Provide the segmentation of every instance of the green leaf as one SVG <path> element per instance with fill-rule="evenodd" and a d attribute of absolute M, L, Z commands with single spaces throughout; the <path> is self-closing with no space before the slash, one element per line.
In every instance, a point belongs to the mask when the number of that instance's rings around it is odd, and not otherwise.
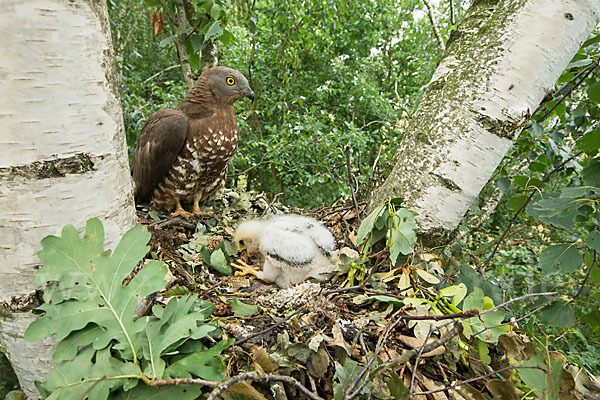
<path fill-rule="evenodd" d="M 254 305 L 248 304 L 241 301 L 237 298 L 233 297 L 233 298 L 229 299 L 229 304 L 234 314 L 239 316 L 246 317 L 252 316 L 258 312 L 258 307 Z"/>
<path fill-rule="evenodd" d="M 346 358 L 344 365 L 342 366 L 339 362 L 335 361 L 335 371 L 333 387 L 334 396 L 334 400 L 342 400 L 351 393 L 347 392 L 352 384 L 356 388 L 364 381 L 364 377 L 355 383 L 356 379 L 363 369 L 364 367 L 350 358 Z M 371 383 L 368 383 L 361 392 L 361 394 L 367 394 L 370 390 Z"/>
<path fill-rule="evenodd" d="M 170 35 L 166 37 L 159 42 L 159 47 L 165 47 L 169 44 L 175 39 L 177 35 Z"/>
<path fill-rule="evenodd" d="M 469 337 L 478 332 L 477 338 L 485 342 L 492 343 L 496 343 L 499 336 L 506 333 L 506 327 L 498 327 L 492 328 L 492 326 L 498 325 L 505 319 L 505 312 L 498 310 L 475 317 L 470 318 L 463 321 L 464 335 Z M 484 296 L 483 291 L 479 288 L 475 288 L 465 299 L 463 305 L 464 310 L 476 309 L 480 311 L 484 311 L 493 308 L 493 301 L 488 297 Z"/>
<path fill-rule="evenodd" d="M 189 290 L 188 288 L 184 286 L 179 285 L 170 289 L 163 293 L 163 296 L 166 297 L 179 296 L 183 296 L 189 294 Z"/>
<path fill-rule="evenodd" d="M 540 318 L 543 322 L 555 327 L 562 327 L 573 326 L 576 320 L 575 315 L 569 303 L 561 300 L 554 301 L 550 306 L 543 309 L 540 314 Z"/>
<path fill-rule="evenodd" d="M 64 301 L 59 304 L 44 304 L 40 309 L 47 311 L 45 315 L 30 325 L 26 333 L 26 338 L 37 341 L 40 337 L 55 335 L 57 340 L 65 338 L 69 333 L 83 328 L 89 323 L 94 323 L 107 329 L 97 339 L 99 343 L 107 343 L 114 339 L 134 352 L 140 343 L 135 343 L 133 315 L 139 298 L 160 290 L 165 284 L 164 278 L 167 271 L 163 263 L 152 261 L 145 265 L 126 287 L 122 285 L 123 281 L 147 252 L 147 244 L 150 235 L 142 225 L 135 226 L 125 234 L 112 255 L 98 251 L 99 230 L 96 224 L 88 225 L 94 232 L 87 230 L 83 239 L 79 239 L 76 230 L 71 226 L 65 227 L 61 238 L 51 236 L 42 240 L 43 249 L 39 254 L 45 266 L 36 273 L 36 279 L 41 281 L 56 280 L 63 286 L 71 285 L 85 288 L 86 296 L 77 291 L 79 300 L 75 298 Z M 73 293 L 66 288 L 65 293 Z"/>
<path fill-rule="evenodd" d="M 200 52 L 205 46 L 204 40 L 203 40 L 202 36 L 199 35 L 195 33 L 188 38 L 189 43 L 190 43 L 194 53 Z M 189 49 L 188 52 L 189 54 Z"/>
<path fill-rule="evenodd" d="M 542 268 L 542 272 L 544 276 L 560 271 L 562 273 L 572 272 L 580 268 L 583 261 L 582 256 L 573 244 L 559 244 L 557 245 L 552 245 L 543 250 L 539 258 L 539 264 Z"/>
<path fill-rule="evenodd" d="M 466 285 L 468 293 L 472 292 L 477 288 L 483 289 L 484 294 L 492 299 L 496 305 L 504 302 L 504 291 L 499 287 L 491 283 L 489 279 L 484 280 L 480 274 L 476 272 L 473 268 L 463 263 L 460 267 L 459 281 L 456 283 L 463 283 Z M 467 308 L 463 306 L 462 308 L 466 310 Z"/>
<path fill-rule="evenodd" d="M 222 43 L 226 45 L 230 45 L 236 43 L 236 40 L 234 35 L 228 30 L 223 28 L 223 32 L 220 38 L 219 39 Z"/>
<path fill-rule="evenodd" d="M 392 218 L 391 223 L 392 225 L 388 232 L 388 244 L 390 248 L 390 257 L 393 266 L 395 264 L 399 254 L 407 255 L 412 252 L 412 246 L 416 243 L 417 237 L 414 229 L 416 225 L 415 217 L 416 213 L 412 211 L 402 208 Z"/>
<path fill-rule="evenodd" d="M 371 212 L 361 223 L 357 232 L 357 243 L 359 246 L 363 244 L 364 240 L 367 236 L 373 229 L 377 220 L 383 211 L 386 209 L 384 205 L 381 205 Z"/>
<path fill-rule="evenodd" d="M 78 399 L 84 397 L 102 399 L 119 390 L 130 390 L 131 398 L 136 398 L 136 393 L 146 393 L 147 389 L 138 385 L 142 367 L 146 375 L 152 378 L 162 378 L 166 365 L 165 356 L 177 351 L 178 347 L 187 341 L 193 341 L 219 332 L 215 326 L 201 323 L 215 310 L 212 303 L 201 301 L 194 296 L 186 296 L 180 299 L 171 299 L 164 308 L 157 306 L 153 307 L 154 316 L 144 317 L 134 321 L 134 313 L 139 299 L 163 288 L 167 271 L 163 263 L 152 261 L 146 263 L 125 287 L 122 282 L 146 254 L 149 234 L 143 226 L 135 226 L 124 235 L 113 253 L 103 250 L 103 229 L 99 220 L 93 219 L 87 222 L 85 235 L 80 239 L 74 227 L 66 225 L 60 237 L 50 236 L 41 241 L 43 249 L 39 254 L 45 265 L 37 272 L 37 279 L 41 282 L 52 280 L 59 282 L 51 286 L 53 303 L 45 303 L 39 309 L 46 313 L 28 327 L 25 336 L 30 341 L 53 335 L 59 342 L 53 360 L 60 362 L 50 373 L 43 389 L 50 394 L 49 398 Z"/>
<path fill-rule="evenodd" d="M 554 193 L 544 193 L 540 194 L 536 194 L 531 202 L 526 209 L 527 214 L 544 222 L 560 226 L 570 230 L 573 226 L 575 218 L 578 214 L 577 203 L 571 199 L 565 198 L 560 199 L 560 195 Z M 555 206 L 560 208 L 560 210 L 553 209 Z"/>
<path fill-rule="evenodd" d="M 201 398 L 203 385 L 184 384 L 173 386 L 164 386 L 157 388 L 149 386 L 143 383 L 140 383 L 132 389 L 126 392 L 121 391 L 115 394 L 111 394 L 110 400 L 162 400 L 166 399 L 189 400 L 193 400 Z"/>
<path fill-rule="evenodd" d="M 576 68 L 589 65 L 593 63 L 593 60 L 589 59 L 585 58 L 587 59 L 584 59 L 572 62 L 567 66 L 567 69 L 574 68 Z"/>
<path fill-rule="evenodd" d="M 191 354 L 179 359 L 168 367 L 165 371 L 165 379 L 178 378 L 192 378 L 197 377 L 203 379 L 214 381 L 222 381 L 225 373 L 225 367 L 221 359 L 218 357 L 222 351 L 232 345 L 236 339 L 231 339 L 228 341 L 221 341 L 209 349 L 204 349 L 200 351 L 196 351 Z"/>
<path fill-rule="evenodd" d="M 405 386 L 403 381 L 397 373 L 393 371 L 389 371 L 390 379 L 387 384 L 388 389 L 395 400 L 408 400 L 411 398 L 409 389 Z"/>
<path fill-rule="evenodd" d="M 593 310 L 586 314 L 581 316 L 581 322 L 585 324 L 588 324 L 593 327 L 600 327 L 600 310 Z"/>
<path fill-rule="evenodd" d="M 600 252 L 600 231 L 596 230 L 595 230 L 591 232 L 590 232 L 587 237 L 585 241 L 588 246 L 598 252 Z"/>
<path fill-rule="evenodd" d="M 458 306 L 465 297 L 467 293 L 467 288 L 464 283 L 460 283 L 460 284 L 448 286 L 440 290 L 440 295 L 447 297 L 452 297 L 452 305 Z"/>
<path fill-rule="evenodd" d="M 584 136 L 577 140 L 576 145 L 578 149 L 584 150 L 587 154 L 591 156 L 595 155 L 600 147 L 600 127 L 586 133 Z"/>
<path fill-rule="evenodd" d="M 57 362 L 69 360 L 76 356 L 79 348 L 93 343 L 100 334 L 102 330 L 100 326 L 93 324 L 88 324 L 85 328 L 71 333 L 63 340 L 59 342 L 53 355 L 53 361 Z"/>
<path fill-rule="evenodd" d="M 600 81 L 595 82 L 595 83 L 588 87 L 587 92 L 589 99 L 596 103 L 600 103 Z"/>
<path fill-rule="evenodd" d="M 588 165 L 580 172 L 583 177 L 584 181 L 587 186 L 600 187 L 600 157 L 597 157 L 589 161 Z"/>
<path fill-rule="evenodd" d="M 550 363 L 550 376 L 544 370 L 549 366 L 545 356 L 545 349 L 537 347 L 536 350 L 537 355 L 522 363 L 523 366 L 536 366 L 542 369 L 526 368 L 517 369 L 518 373 L 522 380 L 532 391 L 536 397 L 551 400 L 558 399 L 560 382 L 564 363 L 561 359 L 553 357 L 551 352 Z"/>
<path fill-rule="evenodd" d="M 534 138 L 537 138 L 542 136 L 544 132 L 544 129 L 542 125 L 534 121 L 532 121 L 531 124 L 532 124 L 531 129 L 531 133 Z"/>
<path fill-rule="evenodd" d="M 392 304 L 396 306 L 400 307 L 404 305 L 403 301 L 397 298 L 389 296 L 381 295 L 374 295 L 366 298 L 365 301 L 373 300 L 379 302 Z"/>
<path fill-rule="evenodd" d="M 51 370 L 43 387 L 53 394 L 47 399 L 78 400 L 82 398 L 97 399 L 107 399 L 110 391 L 116 388 L 121 387 L 130 379 L 125 378 L 119 379 L 104 379 L 108 376 L 120 376 L 131 375 L 135 386 L 135 376 L 140 373 L 138 366 L 133 363 L 121 361 L 111 356 L 109 348 L 96 352 L 89 346 L 80 352 L 73 360 L 61 363 Z"/>
<path fill-rule="evenodd" d="M 219 19 L 221 12 L 221 6 L 216 3 L 211 7 L 210 11 L 210 15 L 212 19 L 217 20 Z"/>
<path fill-rule="evenodd" d="M 165 308 L 158 306 L 152 307 L 156 318 L 147 318 L 147 324 L 145 328 L 144 340 L 142 346 L 144 354 L 144 358 L 150 362 L 145 371 L 146 375 L 152 379 L 162 379 L 165 367 L 165 362 L 161 357 L 167 352 L 176 344 L 181 344 L 181 340 L 194 339 L 199 339 L 218 329 L 213 326 L 205 324 L 199 324 L 204 318 L 203 312 L 191 312 L 192 307 L 196 304 L 197 296 L 185 296 L 180 299 L 171 299 Z"/>
<path fill-rule="evenodd" d="M 223 31 L 218 21 L 215 21 L 210 25 L 205 33 L 205 41 L 208 41 L 213 40 L 218 38 L 222 35 Z"/>
<path fill-rule="evenodd" d="M 516 195 L 510 198 L 507 202 L 510 207 L 514 210 L 516 211 L 520 209 L 523 205 L 527 199 L 527 195 L 525 194 L 519 194 L 521 195 Z"/>
<path fill-rule="evenodd" d="M 514 194 L 514 190 L 512 188 L 511 182 L 505 177 L 501 177 L 497 180 L 497 184 L 500 189 L 501 189 L 505 196 L 509 197 L 513 195 Z"/>
<path fill-rule="evenodd" d="M 222 248 L 214 250 L 210 257 L 210 266 L 220 273 L 226 275 L 232 275 L 232 269 L 224 253 Z"/>

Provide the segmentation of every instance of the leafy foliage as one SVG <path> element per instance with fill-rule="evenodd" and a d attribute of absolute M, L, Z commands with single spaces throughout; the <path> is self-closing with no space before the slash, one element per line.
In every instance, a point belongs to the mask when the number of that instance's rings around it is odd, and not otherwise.
<path fill-rule="evenodd" d="M 196 377 L 215 380 L 221 380 L 224 368 L 217 356 L 229 344 L 224 341 L 207 351 L 198 340 L 208 335 L 218 336 L 218 328 L 204 322 L 214 308 L 213 304 L 200 301 L 195 295 L 170 300 L 165 307 L 153 306 L 153 316 L 134 317 L 138 301 L 143 297 L 162 289 L 165 285 L 166 265 L 157 261 L 150 261 L 124 286 L 123 281 L 148 251 L 147 243 L 150 236 L 143 226 L 135 226 L 124 235 L 114 252 L 104 250 L 104 233 L 102 223 L 97 219 L 89 219 L 82 239 L 72 225 L 65 226 L 60 237 L 48 236 L 42 240 L 43 249 L 38 255 L 45 265 L 36 273 L 35 281 L 50 282 L 44 295 L 45 303 L 38 309 L 46 313 L 28 327 L 25 336 L 27 340 L 38 340 L 52 335 L 59 343 L 53 357 L 58 364 L 40 387 L 50 398 L 78 399 L 84 396 L 99 399 L 127 394 L 127 398 L 146 398 L 150 388 L 146 384 L 171 377 Z M 175 395 L 193 399 L 202 392 L 202 386 L 184 386 L 151 388 L 151 392 L 167 396 Z"/>
<path fill-rule="evenodd" d="M 415 104 L 419 90 L 428 81 L 440 52 L 432 38 L 428 20 L 413 17 L 422 3 L 415 0 L 390 1 L 380 0 L 375 8 L 370 1 L 363 0 L 349 4 L 322 0 L 279 2 L 269 1 L 227 3 L 197 0 L 196 10 L 187 13 L 194 31 L 187 32 L 188 52 L 193 62 L 200 53 L 206 37 L 203 22 L 196 28 L 198 21 L 209 18 L 212 27 L 217 19 L 210 15 L 214 5 L 219 6 L 218 26 L 235 36 L 235 41 L 220 37 L 221 63 L 239 69 L 248 77 L 257 97 L 250 110 L 237 109 L 241 144 L 230 166 L 228 186 L 247 178 L 247 189 L 283 194 L 279 199 L 296 206 L 330 203 L 349 192 L 345 170 L 344 147 L 350 143 L 352 150 L 352 171 L 361 182 L 379 178 L 390 159 L 396 142 L 402 133 L 408 110 Z M 122 82 L 121 89 L 128 145 L 132 148 L 146 118 L 157 109 L 174 106 L 185 95 L 179 68 L 171 68 L 179 63 L 172 43 L 159 43 L 174 34 L 168 20 L 165 31 L 156 38 L 148 20 L 155 3 L 130 0 L 108 3 L 112 29 Z M 193 75 L 197 76 L 199 71 L 193 63 Z"/>
<path fill-rule="evenodd" d="M 599 355 L 597 344 L 600 339 L 600 320 L 592 313 L 600 306 L 598 293 L 600 287 L 593 277 L 598 275 L 599 230 L 600 212 L 598 205 L 600 181 L 600 131 L 597 122 L 600 112 L 598 97 L 600 78 L 597 67 L 600 54 L 600 36 L 596 31 L 584 44 L 560 78 L 556 88 L 533 116 L 530 126 L 520 136 L 512 153 L 507 156 L 507 162 L 500 171 L 497 182 L 507 198 L 487 227 L 489 234 L 495 235 L 498 227 L 506 226 L 507 221 L 534 192 L 532 199 L 516 222 L 519 226 L 530 227 L 518 235 L 528 246 L 511 246 L 497 252 L 492 268 L 487 269 L 512 296 L 524 294 L 526 290 L 560 292 L 564 297 L 536 315 L 544 328 L 544 335 L 563 338 L 553 344 L 565 353 L 568 359 L 599 373 L 598 365 L 590 360 Z M 523 159 L 527 162 L 517 166 L 515 160 Z M 542 305 L 539 299 L 530 309 Z M 528 333 L 534 337 L 539 334 L 532 330 Z"/>

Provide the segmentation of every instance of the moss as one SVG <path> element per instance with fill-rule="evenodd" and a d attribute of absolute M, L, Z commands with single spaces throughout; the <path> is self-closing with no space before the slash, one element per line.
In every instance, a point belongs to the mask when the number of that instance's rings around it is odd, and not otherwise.
<path fill-rule="evenodd" d="M 59 177 L 63 177 L 68 174 L 83 174 L 95 170 L 96 157 L 93 157 L 86 153 L 79 153 L 73 156 L 59 159 L 37 161 L 26 165 L 0 168 L 0 179 L 7 181 L 13 180 L 18 177 L 29 179 L 43 179 Z"/>

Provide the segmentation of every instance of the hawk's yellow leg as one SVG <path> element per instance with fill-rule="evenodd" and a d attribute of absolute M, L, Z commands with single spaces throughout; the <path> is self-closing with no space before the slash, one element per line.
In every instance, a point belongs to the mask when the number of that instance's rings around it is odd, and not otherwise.
<path fill-rule="evenodd" d="M 201 211 L 199 206 L 199 202 L 198 200 L 194 200 L 193 203 L 193 209 L 192 211 L 194 215 L 207 218 L 211 218 L 215 216 L 216 215 L 212 212 L 207 212 Z"/>
<path fill-rule="evenodd" d="M 186 219 L 188 219 L 194 215 L 193 213 L 188 212 L 183 209 L 181 205 L 179 200 L 176 200 L 175 211 L 169 215 L 173 218 L 178 216 L 182 216 Z"/>
<path fill-rule="evenodd" d="M 238 259 L 237 263 L 233 262 L 232 261 L 231 266 L 236 268 L 240 270 L 235 272 L 235 276 L 241 276 L 252 275 L 257 276 L 260 271 L 255 267 L 249 265 L 243 261 Z"/>

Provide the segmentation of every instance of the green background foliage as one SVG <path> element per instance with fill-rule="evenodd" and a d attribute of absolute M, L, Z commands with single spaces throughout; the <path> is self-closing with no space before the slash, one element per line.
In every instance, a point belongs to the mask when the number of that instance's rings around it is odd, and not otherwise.
<path fill-rule="evenodd" d="M 314 207 L 321 203 L 330 204 L 341 196 L 349 195 L 344 149 L 348 143 L 352 151 L 352 170 L 361 183 L 377 177 L 391 156 L 409 111 L 416 103 L 420 89 L 427 83 L 441 52 L 432 38 L 430 24 L 420 11 L 421 1 L 413 0 L 372 2 L 363 0 L 350 3 L 318 0 L 303 1 L 296 0 L 287 2 L 263 1 L 236 1 L 226 6 L 228 19 L 220 23 L 231 31 L 236 40 L 216 41 L 220 51 L 220 63 L 241 70 L 249 80 L 257 98 L 254 104 L 237 104 L 240 138 L 240 146 L 230 166 L 229 186 L 245 175 L 248 189 L 282 194 L 279 199 L 293 205 Z M 118 58 L 128 147 L 132 150 L 145 119 L 158 109 L 175 106 L 184 96 L 185 88 L 179 68 L 166 69 L 179 63 L 174 46 L 162 41 L 175 33 L 167 28 L 155 38 L 149 17 L 157 5 L 134 0 L 109 2 L 112 32 Z M 372 168 L 381 147 L 381 153 L 374 173 Z M 201 72 L 192 64 L 194 77 Z"/>

